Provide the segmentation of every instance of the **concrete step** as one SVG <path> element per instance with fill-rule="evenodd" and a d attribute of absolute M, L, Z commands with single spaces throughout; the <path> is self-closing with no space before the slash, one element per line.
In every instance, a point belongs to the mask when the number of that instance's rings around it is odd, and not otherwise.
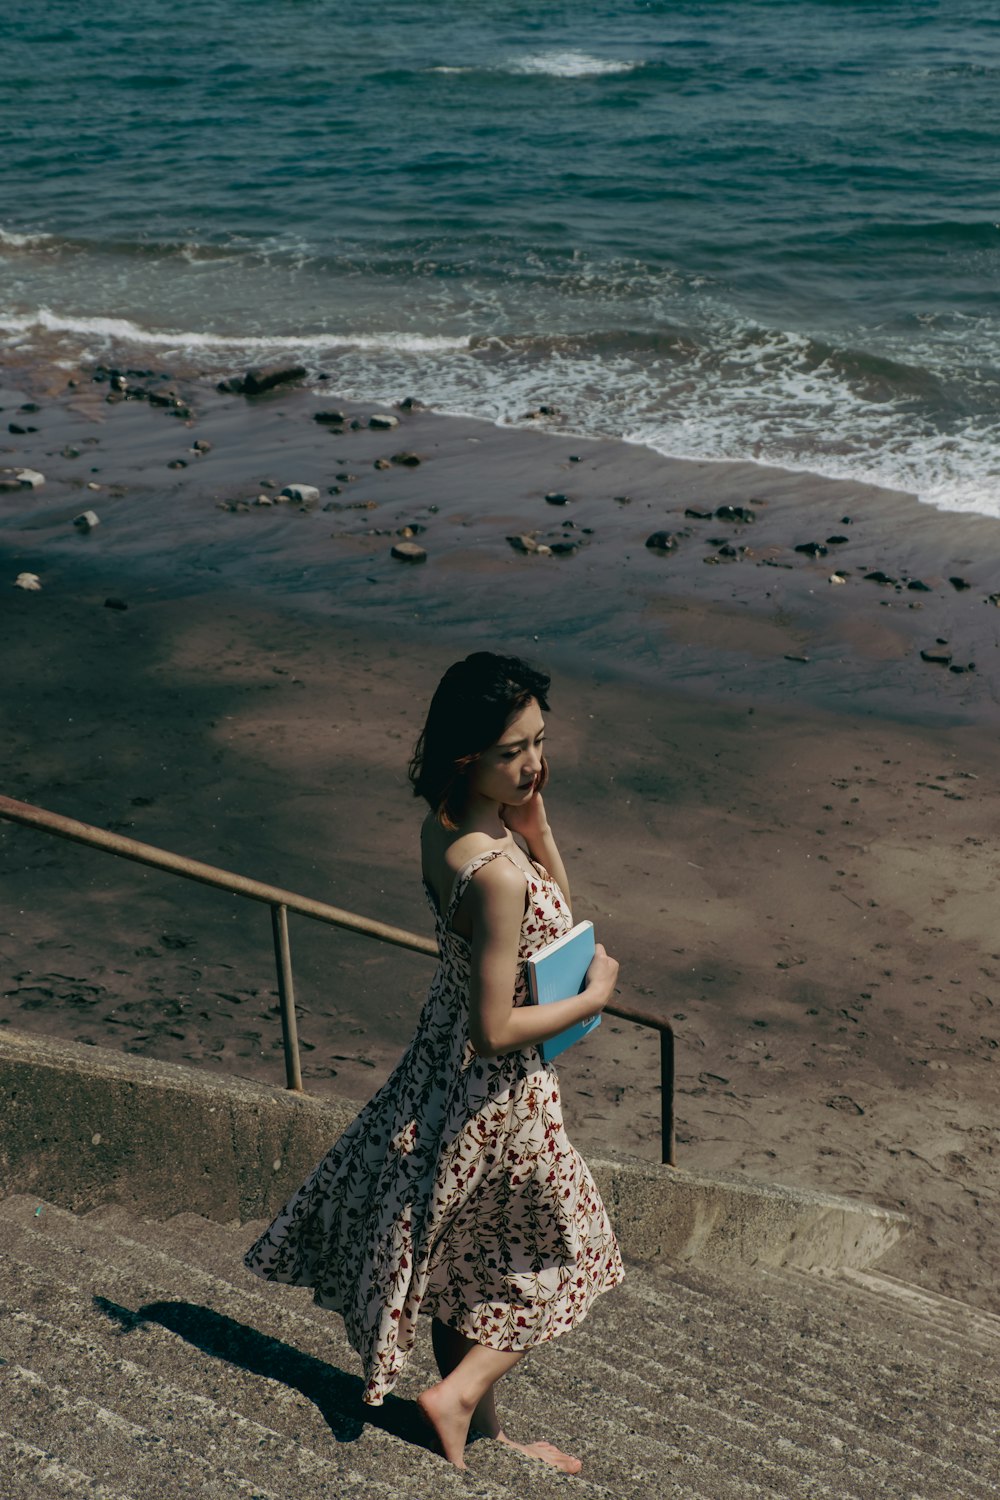
<path fill-rule="evenodd" d="M 93 1477 L 59 1460 L 51 1453 L 0 1428 L 0 1492 L 6 1497 L 32 1496 L 32 1500 L 135 1500 L 121 1489 L 113 1490 Z"/>
<path fill-rule="evenodd" d="M 885 1383 L 892 1383 L 900 1399 L 920 1400 L 943 1421 L 938 1395 L 943 1377 L 961 1378 L 951 1369 L 912 1367 L 907 1385 L 883 1363 L 884 1343 L 867 1310 L 845 1322 L 843 1290 L 837 1290 L 827 1318 L 818 1324 L 813 1311 L 819 1285 L 804 1273 L 767 1273 L 750 1296 L 734 1294 L 733 1284 L 702 1276 L 644 1277 L 633 1274 L 613 1297 L 600 1302 L 571 1340 L 557 1342 L 520 1367 L 515 1378 L 505 1383 L 504 1408 L 514 1421 L 534 1422 L 555 1398 L 588 1469 L 616 1486 L 641 1485 L 654 1465 L 663 1479 L 671 1467 L 683 1473 L 688 1494 L 696 1476 L 708 1495 L 798 1494 L 806 1483 L 810 1496 L 891 1493 L 898 1472 L 922 1468 L 925 1493 L 943 1497 L 992 1494 L 992 1481 L 979 1477 L 993 1468 L 993 1422 L 990 1400 L 967 1402 L 960 1422 L 947 1424 L 968 1450 L 963 1458 L 935 1453 L 938 1431 L 919 1431 L 886 1415 Z M 252 1240 L 259 1226 L 247 1225 L 236 1231 L 183 1214 L 163 1225 L 136 1223 L 120 1210 L 100 1210 L 89 1218 L 154 1243 L 193 1247 L 202 1264 L 219 1266 Z M 622 1342 L 644 1351 L 639 1371 L 607 1357 Z M 759 1439 L 778 1419 L 782 1434 L 766 1452 L 756 1452 Z M 249 1282 L 265 1296 L 304 1296 L 300 1290 L 269 1288 L 250 1276 Z M 882 1335 L 898 1333 L 895 1309 L 881 1307 Z M 304 1318 L 328 1318 L 309 1303 L 299 1304 Z M 901 1348 L 914 1365 L 905 1339 Z"/>
<path fill-rule="evenodd" d="M 314 1306 L 308 1290 L 267 1285 L 245 1271 L 240 1258 L 259 1226 L 224 1226 L 186 1214 L 157 1223 L 109 1207 L 80 1218 L 23 1196 L 0 1202 L 0 1410 L 25 1451 L 0 1445 L 3 1500 L 69 1494 L 124 1500 L 142 1497 L 280 1495 L 282 1500 L 442 1496 L 598 1500 L 759 1500 L 995 1500 L 1000 1484 L 995 1445 L 1000 1383 L 1000 1320 L 869 1272 L 821 1278 L 798 1271 L 746 1270 L 734 1276 L 631 1268 L 623 1288 L 600 1300 L 579 1330 L 533 1353 L 503 1383 L 502 1408 L 512 1436 L 547 1436 L 581 1454 L 586 1477 L 569 1479 L 487 1441 L 471 1445 L 467 1477 L 421 1447 L 411 1399 L 433 1376 L 427 1338 L 422 1339 L 394 1394 L 379 1410 L 359 1406 L 358 1361 L 345 1342 L 340 1318 Z M 49 1488 L 31 1487 L 47 1462 Z"/>
<path fill-rule="evenodd" d="M 344 1340 L 340 1320 L 309 1305 L 308 1320 L 286 1304 L 309 1294 L 267 1286 L 238 1267 L 252 1286 L 244 1290 L 163 1252 L 26 1197 L 0 1204 L 0 1291 L 10 1304 L 20 1303 L 20 1319 L 5 1318 L 0 1347 L 29 1349 L 52 1340 L 51 1328 L 65 1330 L 66 1362 L 34 1357 L 49 1378 L 68 1362 L 79 1379 L 98 1378 L 110 1404 L 118 1362 L 144 1365 L 148 1374 L 133 1396 L 119 1397 L 114 1411 L 141 1412 L 141 1426 L 155 1437 L 176 1439 L 184 1425 L 190 1437 L 197 1431 L 197 1407 L 203 1402 L 203 1441 L 211 1441 L 267 1494 L 265 1471 L 291 1439 L 298 1447 L 305 1467 L 326 1485 L 305 1489 L 305 1474 L 298 1478 L 295 1496 L 352 1494 L 355 1482 L 371 1497 L 442 1495 L 504 1500 L 524 1494 L 526 1465 L 533 1495 L 562 1497 L 567 1479 L 497 1445 L 474 1443 L 467 1459 L 474 1477 L 465 1478 L 421 1445 L 425 1434 L 411 1403 L 394 1396 L 375 1412 L 359 1405 L 361 1380 L 330 1365 L 331 1345 L 339 1341 L 354 1370 L 358 1362 Z M 575 1491 L 589 1500 L 611 1500 L 605 1487 L 577 1479 Z M 247 1431 L 259 1441 L 253 1463 L 246 1467 Z M 57 1427 L 61 1406 L 57 1400 L 48 1415 L 50 1427 Z M 73 1435 L 63 1432 L 55 1446 L 64 1455 Z M 173 1406 L 177 1389 L 188 1397 L 180 1411 Z M 304 1428 L 308 1428 L 312 1451 L 304 1451 Z M 105 1482 L 115 1482 L 114 1470 L 104 1470 Z M 296 1345 L 282 1338 L 291 1328 Z M 391 1485 L 375 1476 L 393 1474 Z"/>

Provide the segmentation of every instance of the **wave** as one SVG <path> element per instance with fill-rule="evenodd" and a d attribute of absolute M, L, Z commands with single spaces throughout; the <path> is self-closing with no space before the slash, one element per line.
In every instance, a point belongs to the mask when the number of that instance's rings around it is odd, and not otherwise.
<path fill-rule="evenodd" d="M 233 357 L 267 351 L 300 353 L 304 348 L 320 345 L 331 354 L 341 350 L 375 353 L 382 351 L 412 354 L 442 354 L 470 348 L 470 339 L 396 332 L 373 334 L 276 335 L 239 336 L 198 331 L 158 330 L 145 327 L 128 319 L 104 317 L 80 317 L 55 313 L 43 306 L 32 313 L 20 315 L 0 314 L 0 331 L 20 335 L 35 331 L 93 337 L 108 343 L 118 342 L 168 350 L 190 351 L 208 350 L 232 353 Z"/>
<path fill-rule="evenodd" d="M 515 58 L 502 65 L 500 71 L 518 75 L 545 75 L 562 78 L 594 77 L 630 73 L 643 66 L 638 62 L 596 57 L 585 53 L 573 51 L 552 51 Z"/>
<path fill-rule="evenodd" d="M 50 234 L 39 232 L 18 232 L 5 230 L 0 226 L 0 247 L 14 250 L 29 249 L 52 243 L 55 237 Z"/>

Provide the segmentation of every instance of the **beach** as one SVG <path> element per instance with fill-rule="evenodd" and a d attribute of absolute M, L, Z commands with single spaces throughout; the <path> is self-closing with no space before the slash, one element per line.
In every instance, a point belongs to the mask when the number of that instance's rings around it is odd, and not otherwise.
<path fill-rule="evenodd" d="M 0 599 L 3 611 L 2 788 L 10 796 L 426 934 L 432 925 L 420 885 L 416 835 L 421 815 L 404 774 L 427 700 L 445 666 L 472 648 L 523 653 L 552 671 L 550 815 L 573 880 L 574 907 L 621 962 L 621 997 L 669 1016 L 677 1032 L 677 1164 L 823 1189 L 902 1209 L 915 1225 L 886 1268 L 996 1311 L 1000 1182 L 993 1096 L 1000 1043 L 995 862 L 988 833 L 996 818 L 998 524 L 988 517 L 942 513 L 904 494 L 757 465 L 671 460 L 640 446 L 546 431 L 544 417 L 506 428 L 392 403 L 344 401 L 332 380 L 244 397 L 168 369 L 73 370 L 28 361 L 7 371 L 0 396 L 0 470 L 34 469 L 45 483 L 0 493 Z M 282 1084 L 283 1072 L 269 921 L 263 908 L 9 824 L 0 825 L 2 1024 Z M 429 959 L 294 918 L 292 937 L 306 1088 L 364 1100 L 386 1077 L 407 1039 L 431 974 Z M 568 1123 L 581 1150 L 659 1158 L 656 1036 L 611 1018 L 560 1064 Z M 420 562 L 392 556 L 401 541 L 427 552 Z"/>

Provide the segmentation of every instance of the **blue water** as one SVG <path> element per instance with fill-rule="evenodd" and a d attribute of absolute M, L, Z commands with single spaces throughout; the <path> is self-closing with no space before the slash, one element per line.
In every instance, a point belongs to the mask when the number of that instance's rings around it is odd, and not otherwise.
<path fill-rule="evenodd" d="M 559 406 L 555 424 L 577 432 L 626 436 L 687 457 L 750 458 L 909 488 L 931 504 L 1000 515 L 1000 202 L 1000 15 L 993 0 L 602 0 L 526 5 L 496 0 L 398 0 L 350 11 L 321 0 L 177 0 L 168 8 L 127 0 L 102 8 L 72 0 L 0 0 L 0 162 L 0 335 L 19 357 L 146 356 L 185 367 L 228 372 L 255 358 L 292 355 L 330 374 L 343 394 L 384 400 L 410 393 L 442 408 L 513 422 L 541 402 Z"/>

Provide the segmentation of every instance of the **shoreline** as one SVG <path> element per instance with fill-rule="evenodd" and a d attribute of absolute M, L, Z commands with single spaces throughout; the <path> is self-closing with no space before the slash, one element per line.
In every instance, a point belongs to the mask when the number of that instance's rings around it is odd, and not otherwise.
<path fill-rule="evenodd" d="M 45 399 L 39 373 L 30 414 L 7 385 L 2 418 L 39 431 L 6 437 L 0 466 L 24 463 L 47 474 L 42 489 L 0 495 L 5 640 L 4 788 L 13 796 L 426 932 L 416 864 L 417 809 L 403 778 L 422 707 L 447 662 L 480 644 L 532 655 L 553 669 L 553 807 L 579 906 L 622 960 L 625 992 L 673 1017 L 678 1037 L 678 1162 L 693 1169 L 734 1171 L 904 1207 L 917 1228 L 892 1259 L 903 1274 L 996 1310 L 1000 1176 L 991 1118 L 996 1051 L 995 880 L 984 830 L 996 814 L 997 651 L 1000 526 L 986 518 L 944 514 L 899 494 L 745 466 L 698 464 L 603 440 L 579 440 L 281 389 L 251 401 L 180 382 L 194 425 L 141 402 L 105 403 L 106 385 Z M 245 904 L 0 824 L 5 976 L 0 1022 L 281 1083 L 268 922 Z M 292 936 L 307 1087 L 365 1098 L 389 1071 L 430 979 L 427 960 L 298 922 Z M 655 1040 L 617 1022 L 566 1063 L 562 1080 L 571 1135 L 586 1153 L 606 1147 L 655 1159 L 659 1107 Z M 318 486 L 319 503 L 234 509 L 262 479 Z M 317 406 L 398 416 L 396 429 L 331 432 L 312 418 Z M 505 539 L 534 531 L 584 543 L 566 556 L 523 555 Z M 954 674 L 919 657 L 941 635 L 977 670 Z M 416 522 L 427 563 L 391 559 L 398 531 Z M 794 551 L 849 516 L 848 539 L 815 558 Z M 684 516 L 724 504 L 755 509 L 753 523 Z M 659 555 L 644 545 L 657 529 L 679 535 L 677 549 Z M 24 569 L 41 575 L 39 594 L 9 586 Z M 84 535 L 71 518 L 93 506 L 101 524 Z M 864 579 L 862 565 L 895 578 L 900 587 Z M 390 463 L 403 450 L 420 456 L 418 467 Z"/>

